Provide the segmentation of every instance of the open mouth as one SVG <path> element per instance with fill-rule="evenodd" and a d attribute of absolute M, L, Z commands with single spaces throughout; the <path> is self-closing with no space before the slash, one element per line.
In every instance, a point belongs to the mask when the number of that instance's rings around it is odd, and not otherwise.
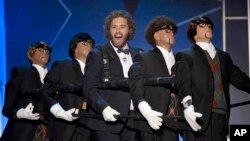
<path fill-rule="evenodd" d="M 118 39 L 123 37 L 122 34 L 116 34 L 115 33 L 114 38 L 117 38 Z"/>
<path fill-rule="evenodd" d="M 123 37 L 121 34 L 118 34 L 114 36 L 114 40 L 119 42 L 122 41 Z"/>

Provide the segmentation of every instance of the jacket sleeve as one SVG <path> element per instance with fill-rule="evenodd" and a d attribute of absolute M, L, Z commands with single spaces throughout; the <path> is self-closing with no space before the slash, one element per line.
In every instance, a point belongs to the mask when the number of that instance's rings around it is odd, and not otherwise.
<path fill-rule="evenodd" d="M 56 91 L 56 86 L 60 79 L 60 73 L 61 69 L 60 65 L 61 66 L 59 62 L 57 61 L 53 63 L 51 69 L 48 73 L 45 78 L 45 82 L 42 92 L 42 100 L 45 105 L 49 108 L 58 102 L 54 97 L 54 95 Z"/>
<path fill-rule="evenodd" d="M 171 70 L 172 70 L 172 74 L 174 74 L 175 78 L 174 77 L 175 82 L 175 86 L 177 90 L 179 97 L 181 100 L 185 97 L 189 95 L 191 96 L 192 95 L 191 86 L 191 74 L 190 69 L 188 65 L 185 61 L 176 61 L 175 65 L 173 66 Z"/>
<path fill-rule="evenodd" d="M 17 95 L 20 86 L 21 80 L 21 73 L 17 68 L 13 68 L 11 72 L 11 77 L 9 81 L 7 83 L 5 89 L 5 99 L 3 109 L 2 111 L 3 115 L 9 118 L 16 118 L 16 114 L 17 110 L 18 110 L 16 106 L 18 98 Z"/>
<path fill-rule="evenodd" d="M 138 54 L 134 57 L 134 62 L 133 64 L 130 68 L 128 75 L 129 75 L 129 88 L 133 102 L 134 102 L 135 108 L 138 108 L 138 104 L 142 101 L 145 100 L 144 95 L 144 66 L 144 61 L 141 55 L 142 54 Z"/>
<path fill-rule="evenodd" d="M 93 50 L 89 55 L 87 59 L 87 61 L 85 69 L 85 73 L 83 83 L 84 84 L 83 89 L 83 93 L 84 97 L 86 97 L 91 108 L 92 108 L 98 112 L 100 113 L 108 106 L 109 106 L 108 102 L 100 95 L 99 90 L 98 88 L 101 82 L 102 72 L 103 68 L 102 57 L 101 52 L 98 50 Z"/>
<path fill-rule="evenodd" d="M 180 52 L 178 53 L 177 53 L 175 57 L 176 61 L 176 62 L 173 68 L 176 74 L 175 82 L 177 89 L 178 92 L 181 100 L 188 95 L 192 96 L 192 92 L 191 75 L 192 61 L 192 60 L 189 55 L 185 53 Z"/>

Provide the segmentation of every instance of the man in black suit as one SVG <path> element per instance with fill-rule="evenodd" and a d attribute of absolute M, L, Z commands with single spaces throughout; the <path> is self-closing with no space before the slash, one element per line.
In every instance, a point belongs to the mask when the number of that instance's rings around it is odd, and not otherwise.
<path fill-rule="evenodd" d="M 73 36 L 70 42 L 68 51 L 70 56 L 72 60 L 57 61 L 52 64 L 52 68 L 48 73 L 45 79 L 44 94 L 49 93 L 50 97 L 45 99 L 51 103 L 46 102 L 48 107 L 50 107 L 50 112 L 55 116 L 50 116 L 48 120 L 48 137 L 53 141 L 90 141 L 90 131 L 86 127 L 84 123 L 86 119 L 76 120 L 77 118 L 71 115 L 77 111 L 81 112 L 86 110 L 86 103 L 83 103 L 85 99 L 82 94 L 82 87 L 84 72 L 85 65 L 86 59 L 88 55 L 95 43 L 94 39 L 87 33 L 81 32 Z"/>
<path fill-rule="evenodd" d="M 134 140 L 135 136 L 135 132 L 128 127 L 128 121 L 125 119 L 118 119 L 114 116 L 119 115 L 128 115 L 133 108 L 130 95 L 128 88 L 101 88 L 105 83 L 110 81 L 124 79 L 128 77 L 128 71 L 133 62 L 132 58 L 135 54 L 139 52 L 139 49 L 132 47 L 127 42 L 134 37 L 135 31 L 135 24 L 130 14 L 125 11 L 118 10 L 112 12 L 106 17 L 105 26 L 105 32 L 106 36 L 109 41 L 106 45 L 100 47 L 93 50 L 88 57 L 86 67 L 86 74 L 84 80 L 84 94 L 86 94 L 88 98 L 88 103 L 90 106 L 90 113 L 97 115 L 102 115 L 103 119 L 99 118 L 93 118 L 89 120 L 88 125 L 93 131 L 93 136 L 96 141 L 121 141 L 126 140 L 130 141 Z"/>
<path fill-rule="evenodd" d="M 5 101 L 3 109 L 3 115 L 8 118 L 8 122 L 2 136 L 1 141 L 31 141 L 36 139 L 41 138 L 45 139 L 46 132 L 46 128 L 44 124 L 44 118 L 38 114 L 43 112 L 43 105 L 40 101 L 41 97 L 39 92 L 42 87 L 44 82 L 43 80 L 47 72 L 46 66 L 49 62 L 50 58 L 51 48 L 44 42 L 40 41 L 30 45 L 29 49 L 27 53 L 27 57 L 32 65 L 31 67 L 15 68 L 12 69 L 11 76 L 10 80 L 7 82 L 5 94 Z M 37 133 L 41 131 L 42 135 Z"/>
<path fill-rule="evenodd" d="M 187 121 L 193 130 L 194 131 L 183 131 L 183 137 L 185 141 L 227 141 L 228 126 L 230 111 L 230 104 L 229 85 L 231 84 L 237 88 L 246 92 L 250 93 L 250 80 L 248 76 L 243 72 L 233 63 L 231 58 L 229 54 L 218 49 L 214 47 L 212 42 L 213 32 L 213 22 L 207 17 L 198 17 L 191 21 L 188 27 L 187 36 L 190 41 L 194 46 L 184 51 L 177 53 L 176 57 L 176 61 L 185 61 L 188 65 L 191 71 L 191 78 L 192 94 L 181 102 L 185 108 L 184 113 Z M 197 111 L 196 115 L 193 111 Z"/>
<path fill-rule="evenodd" d="M 170 120 L 164 124 L 162 117 L 164 115 L 172 116 L 174 117 L 180 115 L 176 108 L 180 107 L 177 98 L 176 94 L 177 94 L 176 90 L 169 85 L 144 85 L 144 78 L 159 77 L 169 77 L 174 75 L 181 76 L 176 73 L 174 68 L 175 64 L 175 58 L 173 53 L 172 48 L 175 42 L 175 34 L 177 30 L 176 24 L 171 18 L 164 16 L 157 16 L 150 21 L 146 28 L 146 32 L 145 36 L 148 42 L 153 48 L 153 49 L 135 56 L 133 65 L 131 67 L 129 73 L 129 85 L 132 97 L 135 107 L 142 115 L 146 120 L 141 120 L 135 121 L 135 128 L 141 130 L 141 140 L 146 141 L 160 141 L 164 140 L 169 141 L 178 141 L 178 133 L 175 126 L 169 126 L 178 124 Z M 181 70 L 185 75 L 185 67 Z M 180 99 L 186 95 L 181 95 L 183 96 L 179 96 Z M 178 86 L 179 90 L 182 88 Z M 181 78 L 184 79 L 185 77 Z"/>

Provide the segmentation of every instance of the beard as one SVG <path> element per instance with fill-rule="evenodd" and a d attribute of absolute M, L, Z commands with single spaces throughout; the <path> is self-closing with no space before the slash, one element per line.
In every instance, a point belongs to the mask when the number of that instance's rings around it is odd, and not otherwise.
<path fill-rule="evenodd" d="M 120 48 L 124 47 L 126 45 L 128 40 L 128 36 L 122 36 L 118 38 L 113 36 L 111 36 L 110 39 L 112 43 L 115 47 Z"/>

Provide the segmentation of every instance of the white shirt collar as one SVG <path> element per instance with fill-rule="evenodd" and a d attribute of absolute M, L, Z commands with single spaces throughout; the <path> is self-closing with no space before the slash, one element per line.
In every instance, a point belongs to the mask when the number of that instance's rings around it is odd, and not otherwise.
<path fill-rule="evenodd" d="M 110 43 L 113 48 L 118 56 L 120 61 L 122 65 L 123 70 L 123 74 L 125 78 L 128 78 L 128 72 L 130 67 L 133 63 L 131 54 L 118 53 L 117 50 L 119 49 L 113 45 L 111 41 L 110 42 Z M 130 106 L 130 110 L 134 110 L 134 108 L 132 100 L 131 99 Z M 129 49 L 127 42 L 124 47 L 121 48 L 123 49 Z"/>
<path fill-rule="evenodd" d="M 156 47 L 160 50 L 163 56 L 168 69 L 170 76 L 172 72 L 171 71 L 172 66 L 175 64 L 175 58 L 172 50 L 172 48 L 170 52 L 165 49 L 162 47 L 157 45 Z"/>
<path fill-rule="evenodd" d="M 162 53 L 170 55 L 173 54 L 172 50 L 171 48 L 170 52 L 165 49 L 162 47 L 158 45 L 155 46 L 162 52 Z"/>
<path fill-rule="evenodd" d="M 78 59 L 76 59 L 77 61 L 80 65 L 81 71 L 84 76 L 84 71 L 86 64 L 80 60 Z"/>
<path fill-rule="evenodd" d="M 214 46 L 211 42 L 207 43 L 208 42 L 197 42 L 195 43 L 203 49 L 203 50 L 207 51 L 211 58 L 213 59 L 215 57 L 216 51 L 216 50 Z"/>
<path fill-rule="evenodd" d="M 117 52 L 118 48 L 115 47 L 112 43 L 111 41 L 110 43 L 111 45 L 114 49 L 119 58 L 120 61 L 123 69 L 123 73 L 125 78 L 128 78 L 128 71 L 130 67 L 133 63 L 132 57 L 130 52 L 130 54 L 119 53 Z M 127 49 L 129 48 L 127 43 L 124 47 L 121 48 L 123 49 Z"/>
<path fill-rule="evenodd" d="M 48 69 L 46 68 L 41 67 L 41 66 L 36 64 L 32 64 L 32 66 L 36 68 L 39 74 L 41 82 L 44 84 L 44 79 L 48 71 Z"/>

